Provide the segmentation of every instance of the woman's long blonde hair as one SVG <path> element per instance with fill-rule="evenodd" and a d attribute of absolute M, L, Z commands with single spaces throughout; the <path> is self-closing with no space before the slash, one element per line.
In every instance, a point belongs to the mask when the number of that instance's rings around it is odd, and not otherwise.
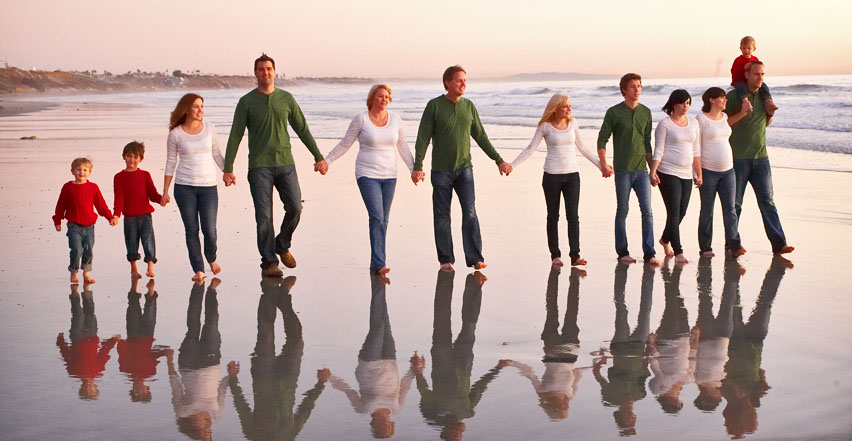
<path fill-rule="evenodd" d="M 556 109 L 564 105 L 570 105 L 570 96 L 566 94 L 557 93 L 552 96 L 547 104 L 542 116 L 538 124 L 539 126 L 544 123 L 548 122 L 552 122 Z M 571 122 L 571 116 L 567 119 Z"/>

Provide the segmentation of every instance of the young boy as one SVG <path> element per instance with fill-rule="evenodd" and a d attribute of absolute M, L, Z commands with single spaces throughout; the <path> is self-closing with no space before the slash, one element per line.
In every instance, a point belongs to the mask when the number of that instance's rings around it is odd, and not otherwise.
<path fill-rule="evenodd" d="M 147 264 L 147 277 L 154 277 L 154 265 L 157 261 L 156 257 L 155 240 L 151 214 L 154 210 L 149 201 L 161 204 L 162 196 L 158 193 L 149 173 L 137 167 L 144 157 L 145 145 L 140 142 L 134 141 L 129 143 L 124 147 L 122 155 L 126 164 L 126 168 L 114 176 L 114 199 L 113 220 L 116 224 L 119 217 L 125 213 L 124 232 L 127 254 L 127 258 L 131 266 L 131 278 L 141 278 L 136 261 L 140 259 L 139 250 L 140 240 L 145 254 L 144 260 Z"/>
<path fill-rule="evenodd" d="M 742 55 L 735 58 L 731 68 L 732 80 L 731 84 L 736 89 L 738 97 L 742 100 L 747 99 L 748 91 L 744 74 L 746 65 L 751 62 L 759 60 L 753 54 L 756 49 L 755 39 L 750 36 L 746 36 L 741 39 L 740 48 Z M 771 117 L 778 108 L 772 99 L 768 86 L 764 82 L 759 91 L 761 97 L 764 101 L 767 115 Z"/>
<path fill-rule="evenodd" d="M 75 179 L 66 183 L 62 188 L 55 210 L 53 218 L 56 231 L 61 231 L 61 219 L 68 219 L 67 223 L 70 252 L 70 283 L 79 283 L 77 273 L 82 265 L 84 282 L 88 284 L 96 282 L 90 275 L 92 268 L 94 236 L 94 225 L 97 219 L 93 206 L 99 214 L 110 221 L 110 225 L 116 225 L 113 217 L 97 185 L 92 182 L 88 181 L 93 165 L 91 160 L 87 158 L 76 158 L 71 165 L 71 172 Z"/>

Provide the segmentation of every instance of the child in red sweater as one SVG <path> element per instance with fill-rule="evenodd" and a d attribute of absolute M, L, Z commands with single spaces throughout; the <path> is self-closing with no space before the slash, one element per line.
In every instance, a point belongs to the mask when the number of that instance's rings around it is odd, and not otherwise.
<path fill-rule="evenodd" d="M 740 99 L 747 99 L 749 93 L 745 77 L 745 70 L 747 65 L 754 61 L 758 61 L 758 58 L 752 54 L 756 49 L 756 43 L 754 38 L 750 36 L 746 36 L 741 39 L 740 48 L 742 55 L 735 58 L 731 68 L 732 80 L 731 85 L 734 86 Z M 764 101 L 767 115 L 771 117 L 778 108 L 774 103 L 771 94 L 767 85 L 764 82 L 759 89 L 759 95 Z"/>
<path fill-rule="evenodd" d="M 124 213 L 124 233 L 127 252 L 127 258 L 131 266 L 131 277 L 137 279 L 141 277 L 136 262 L 140 259 L 139 248 L 140 241 L 146 256 L 143 261 L 147 262 L 147 277 L 154 277 L 154 264 L 157 262 L 152 217 L 153 208 L 149 202 L 162 203 L 162 197 L 158 192 L 149 173 L 138 168 L 139 163 L 144 159 L 145 145 L 140 142 L 134 141 L 129 143 L 124 147 L 122 155 L 126 164 L 126 168 L 114 176 L 114 200 L 113 221 L 117 223 L 119 217 Z"/>
<path fill-rule="evenodd" d="M 56 231 L 61 231 L 61 219 L 68 219 L 67 223 L 70 254 L 70 264 L 68 268 L 70 275 L 70 283 L 79 283 L 77 273 L 82 265 L 84 283 L 96 283 L 90 275 L 93 259 L 94 228 L 97 218 L 93 206 L 101 216 L 109 220 L 110 225 L 116 225 L 113 217 L 97 185 L 92 182 L 88 181 L 93 165 L 91 160 L 87 158 L 76 158 L 71 165 L 71 172 L 75 179 L 64 184 L 57 202 L 53 219 Z"/>

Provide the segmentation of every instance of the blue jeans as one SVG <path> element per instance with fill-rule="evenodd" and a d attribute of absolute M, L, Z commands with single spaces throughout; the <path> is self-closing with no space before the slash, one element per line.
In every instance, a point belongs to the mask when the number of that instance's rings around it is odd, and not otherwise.
<path fill-rule="evenodd" d="M 741 219 L 742 206 L 746 185 L 750 182 L 754 191 L 762 218 L 765 231 L 774 252 L 780 251 L 786 244 L 786 238 L 782 228 L 777 210 L 773 200 L 773 190 L 769 158 L 759 158 L 744 160 L 734 160 L 734 168 L 736 176 L 736 192 L 735 207 L 738 220 Z"/>
<path fill-rule="evenodd" d="M 703 183 L 699 190 L 701 205 L 698 223 L 698 243 L 701 251 L 712 251 L 713 219 L 715 200 L 718 192 L 722 210 L 723 222 L 725 232 L 725 249 L 734 250 L 741 248 L 740 236 L 738 232 L 737 217 L 735 206 L 735 199 L 736 177 L 733 169 L 723 172 L 716 172 L 702 168 Z"/>
<path fill-rule="evenodd" d="M 67 236 L 69 240 L 70 256 L 70 263 L 68 269 L 70 272 L 75 273 L 82 267 L 83 271 L 87 272 L 92 270 L 93 254 L 93 247 L 95 239 L 94 230 L 94 225 L 89 226 L 85 226 L 69 221 L 67 224 Z"/>
<path fill-rule="evenodd" d="M 127 253 L 126 257 L 129 262 L 140 260 L 139 247 L 140 241 L 145 254 L 144 262 L 157 262 L 156 254 L 155 239 L 151 213 L 138 216 L 125 216 L 124 221 L 124 234 Z"/>
<path fill-rule="evenodd" d="M 369 216 L 369 234 L 371 246 L 371 253 L 370 270 L 374 272 L 386 267 L 386 238 L 389 214 L 395 190 L 396 178 L 388 179 L 377 179 L 366 177 L 359 177 L 357 183 Z"/>
<path fill-rule="evenodd" d="M 248 178 L 255 209 L 255 217 L 257 229 L 257 245 L 261 258 L 261 268 L 277 265 L 279 261 L 277 254 L 283 254 L 287 252 L 291 245 L 292 236 L 299 222 L 302 210 L 301 193 L 295 165 L 276 167 L 259 167 L 249 169 Z M 273 224 L 273 208 L 272 204 L 273 188 L 277 190 L 285 211 L 279 234 L 275 235 Z"/>
<path fill-rule="evenodd" d="M 435 241 L 439 262 L 442 264 L 455 262 L 451 229 L 451 208 L 452 194 L 454 190 L 458 196 L 462 212 L 462 234 L 466 265 L 470 267 L 479 262 L 484 262 L 482 255 L 482 243 L 478 218 L 475 209 L 475 193 L 472 166 L 458 170 L 452 171 L 439 171 L 433 170 L 431 174 L 433 209 L 433 217 Z"/>
<path fill-rule="evenodd" d="M 198 237 L 199 231 L 199 224 L 204 237 L 203 255 L 209 264 L 217 260 L 217 229 L 218 192 L 216 186 L 194 186 L 175 184 L 174 194 L 184 226 L 186 244 L 193 272 L 204 272 L 204 262 L 202 258 L 202 247 Z"/>
<path fill-rule="evenodd" d="M 629 199 L 631 190 L 635 191 L 639 202 L 642 226 L 642 241 L 645 260 L 655 257 L 653 226 L 653 218 L 651 204 L 651 189 L 649 175 L 647 170 L 636 172 L 624 172 L 615 174 L 615 182 L 617 205 L 615 220 L 615 247 L 619 258 L 629 255 L 626 228 L 626 219 L 629 208 Z"/>

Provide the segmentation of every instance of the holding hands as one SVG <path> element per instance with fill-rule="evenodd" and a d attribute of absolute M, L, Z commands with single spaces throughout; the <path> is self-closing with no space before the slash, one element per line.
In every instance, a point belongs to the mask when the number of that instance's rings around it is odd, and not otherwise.
<path fill-rule="evenodd" d="M 170 202 L 170 198 L 168 194 L 165 192 L 164 192 L 161 199 L 160 205 L 163 207 L 164 207 Z"/>
<path fill-rule="evenodd" d="M 109 221 L 109 225 L 111 226 L 115 226 L 118 224 L 118 220 L 119 220 L 118 216 L 113 216 Z"/>
<path fill-rule="evenodd" d="M 513 168 L 509 163 L 504 161 L 498 165 L 499 171 L 501 175 L 505 175 L 507 176 L 512 172 Z"/>
<path fill-rule="evenodd" d="M 235 185 L 236 183 L 236 177 L 234 173 L 225 172 L 224 174 L 223 172 L 223 180 L 226 186 Z"/>
<path fill-rule="evenodd" d="M 420 182 L 424 181 L 425 179 L 425 172 L 421 170 L 420 171 L 416 170 L 415 170 L 411 172 L 411 176 L 412 182 L 416 185 Z"/>
<path fill-rule="evenodd" d="M 314 166 L 314 171 L 319 173 L 324 176 L 327 172 L 329 167 L 327 162 L 325 160 L 321 160 L 321 161 L 315 163 Z"/>
<path fill-rule="evenodd" d="M 605 163 L 601 163 L 600 169 L 602 173 L 602 177 L 606 178 L 611 177 L 614 173 L 612 166 L 609 165 Z"/>
<path fill-rule="evenodd" d="M 660 180 L 656 170 L 653 170 L 650 175 L 650 182 L 652 186 L 657 186 L 660 182 Z"/>

